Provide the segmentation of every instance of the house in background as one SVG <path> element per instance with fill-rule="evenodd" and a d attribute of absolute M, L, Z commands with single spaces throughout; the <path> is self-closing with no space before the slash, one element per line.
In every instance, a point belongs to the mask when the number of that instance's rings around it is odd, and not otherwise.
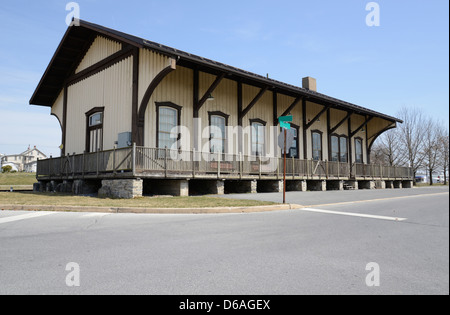
<path fill-rule="evenodd" d="M 62 157 L 38 162 L 38 179 L 46 188 L 64 183 L 65 188 L 88 184 L 101 188 L 101 192 L 115 197 L 125 190 L 127 196 L 139 196 L 146 191 L 186 195 L 190 189 L 212 193 L 233 192 L 279 191 L 283 166 L 280 149 L 276 146 L 279 130 L 278 117 L 292 114 L 293 140 L 288 156 L 288 190 L 362 188 L 411 186 L 412 174 L 410 168 L 375 167 L 370 164 L 370 150 L 375 140 L 384 132 L 397 126 L 399 119 L 319 93 L 314 78 L 306 77 L 302 80 L 302 87 L 295 86 L 88 22 L 79 21 L 78 26 L 70 26 L 63 38 L 31 99 L 29 104 L 49 107 L 60 123 L 62 132 Z M 224 132 L 228 127 L 236 131 L 231 134 Z M 208 132 L 213 129 L 223 131 L 218 133 Z M 269 132 L 272 126 L 278 133 Z"/>
<path fill-rule="evenodd" d="M 0 171 L 1 173 L 1 168 L 3 165 L 2 166 L 3 158 L 5 155 L 5 154 L 0 153 L 0 154 Z"/>
<path fill-rule="evenodd" d="M 428 171 L 418 171 L 415 178 L 415 182 L 418 183 L 429 183 L 429 175 Z M 448 176 L 446 177 L 443 172 L 433 172 L 433 184 L 437 184 L 444 183 L 444 178 L 448 178 Z"/>
<path fill-rule="evenodd" d="M 35 173 L 37 170 L 37 163 L 38 159 L 45 159 L 48 157 L 34 146 L 32 149 L 29 145 L 27 150 L 19 154 L 13 155 L 4 155 L 0 157 L 1 163 L 1 167 L 8 165 L 10 165 L 14 171 L 23 172 Z"/>

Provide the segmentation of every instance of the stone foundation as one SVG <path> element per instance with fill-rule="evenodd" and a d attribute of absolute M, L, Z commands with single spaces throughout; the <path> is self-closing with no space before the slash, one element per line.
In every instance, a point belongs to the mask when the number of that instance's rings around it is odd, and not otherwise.
<path fill-rule="evenodd" d="M 340 180 L 329 180 L 328 182 L 327 180 L 326 186 L 327 190 L 344 190 L 344 182 Z"/>
<path fill-rule="evenodd" d="M 402 181 L 402 188 L 406 188 L 409 189 L 413 188 L 413 181 L 412 181 L 406 180 L 408 181 Z"/>
<path fill-rule="evenodd" d="M 261 193 L 268 192 L 283 192 L 283 181 L 275 180 L 262 180 L 257 182 L 257 192 L 263 192 Z"/>
<path fill-rule="evenodd" d="M 361 181 L 359 181 L 358 184 L 359 189 L 374 189 L 376 188 L 375 183 L 375 181 L 365 180 Z"/>
<path fill-rule="evenodd" d="M 310 180 L 308 181 L 307 182 L 307 186 L 308 190 L 313 191 L 326 191 L 327 189 L 327 185 L 325 180 Z"/>
<path fill-rule="evenodd" d="M 225 192 L 228 193 L 253 193 L 251 194 L 257 193 L 257 181 L 249 180 L 244 180 L 240 181 L 226 181 L 225 184 Z"/>
<path fill-rule="evenodd" d="M 402 181 L 393 181 L 393 187 L 396 189 L 402 189 Z"/>
<path fill-rule="evenodd" d="M 353 190 L 358 190 L 359 188 L 358 181 L 354 180 L 347 180 L 349 181 L 344 181 L 344 190 L 345 188 Z"/>
<path fill-rule="evenodd" d="M 54 192 L 67 193 L 77 195 L 97 194 L 101 197 L 128 199 L 142 197 L 144 193 L 154 195 L 159 194 L 177 196 L 189 196 L 190 190 L 192 189 L 193 194 L 207 194 L 222 195 L 226 193 L 248 193 L 283 192 L 283 181 L 279 180 L 215 180 L 207 179 L 179 180 L 149 179 L 144 181 L 140 179 L 110 179 L 106 180 L 102 180 L 100 185 L 100 180 L 78 180 L 40 181 L 32 186 L 35 192 Z M 340 180 L 286 180 L 286 191 L 317 191 L 359 189 L 390 189 L 413 188 L 413 181 L 409 180 L 404 181 L 400 180 L 363 180 L 359 181 L 353 180 L 344 181 Z"/>
<path fill-rule="evenodd" d="M 377 180 L 376 182 L 375 180 L 375 188 L 378 189 L 386 189 L 386 181 L 381 180 Z"/>
<path fill-rule="evenodd" d="M 303 180 L 303 181 L 294 180 L 290 180 L 286 182 L 286 190 L 289 191 L 299 191 L 303 192 L 307 191 L 307 182 Z"/>
<path fill-rule="evenodd" d="M 221 180 L 190 180 L 189 183 L 189 188 L 190 194 L 203 194 L 224 195 L 225 193 L 225 182 Z"/>
<path fill-rule="evenodd" d="M 102 186 L 98 193 L 99 197 L 113 198 L 122 199 L 131 199 L 143 196 L 143 181 L 140 179 L 117 179 L 115 180 L 102 180 Z"/>
<path fill-rule="evenodd" d="M 190 185 L 188 180 L 145 180 L 145 193 L 152 195 L 158 195 L 185 196 L 189 196 L 189 187 Z"/>
<path fill-rule="evenodd" d="M 385 181 L 385 188 L 388 189 L 392 189 L 394 188 L 394 184 L 392 180 L 389 180 Z"/>

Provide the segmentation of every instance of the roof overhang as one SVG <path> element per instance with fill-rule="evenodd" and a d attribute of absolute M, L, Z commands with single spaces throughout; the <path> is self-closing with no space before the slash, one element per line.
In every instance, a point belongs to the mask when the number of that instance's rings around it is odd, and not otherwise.
<path fill-rule="evenodd" d="M 81 20 L 68 28 L 63 38 L 30 100 L 30 104 L 51 107 L 64 87 L 67 81 L 74 72 L 97 35 L 99 35 L 140 48 L 144 48 L 175 58 L 179 65 L 218 75 L 225 74 L 227 78 L 251 85 L 269 89 L 277 92 L 295 97 L 301 96 L 308 101 L 362 115 L 367 115 L 382 118 L 394 122 L 404 123 L 399 119 L 313 91 L 278 81 L 218 62 L 182 51 L 137 37 Z"/>

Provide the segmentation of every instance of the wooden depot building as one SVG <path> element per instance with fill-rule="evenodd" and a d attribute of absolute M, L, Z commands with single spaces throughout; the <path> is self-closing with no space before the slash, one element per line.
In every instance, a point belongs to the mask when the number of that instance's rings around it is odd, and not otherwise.
<path fill-rule="evenodd" d="M 36 190 L 71 191 L 75 193 L 98 192 L 107 196 L 131 198 L 145 194 L 161 194 L 186 195 L 192 193 L 256 192 L 275 191 L 282 189 L 283 158 L 276 142 L 280 131 L 278 118 L 289 114 L 293 116 L 292 130 L 294 138 L 287 159 L 287 190 L 310 190 L 412 187 L 412 170 L 407 168 L 370 164 L 370 150 L 376 139 L 384 132 L 397 126 L 399 119 L 319 93 L 314 78 L 304 77 L 301 88 L 108 28 L 80 20 L 67 30 L 30 101 L 30 105 L 47 106 L 60 123 L 62 132 L 61 156 L 38 161 Z"/>

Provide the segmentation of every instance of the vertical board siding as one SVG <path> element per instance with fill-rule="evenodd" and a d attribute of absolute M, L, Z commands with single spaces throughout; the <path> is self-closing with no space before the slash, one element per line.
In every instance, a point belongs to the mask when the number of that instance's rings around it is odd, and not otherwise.
<path fill-rule="evenodd" d="M 86 130 L 86 118 L 85 113 L 95 107 L 105 107 L 103 149 L 112 149 L 120 132 L 131 132 L 131 115 L 133 57 L 129 57 L 107 69 L 69 87 L 68 92 L 66 153 L 81 153 L 85 150 Z M 183 127 L 180 146 L 181 150 L 192 150 L 194 142 L 193 136 L 193 99 L 194 95 L 193 70 L 177 65 L 177 69 L 166 76 L 155 90 L 149 102 L 145 116 L 144 145 L 148 147 L 157 147 L 156 102 L 170 102 L 182 107 L 179 124 Z M 224 78 L 213 92 L 214 100 L 206 102 L 199 111 L 200 130 L 204 134 L 200 148 L 207 151 L 209 119 L 208 112 L 221 112 L 229 116 L 228 125 L 234 127 L 238 125 L 237 91 L 238 83 Z M 159 73 L 171 64 L 171 58 L 146 49 L 140 49 L 139 62 L 138 104 L 140 105 L 149 85 Z M 267 147 L 267 152 L 282 154 L 276 146 L 279 130 L 271 137 L 269 129 L 274 124 L 273 92 L 268 89 L 265 93 L 243 119 L 243 128 L 249 130 L 251 118 L 266 121 L 266 145 L 272 144 L 277 149 Z M 95 40 L 77 69 L 77 73 L 83 70 L 120 50 L 123 45 L 99 36 Z M 354 137 L 363 138 L 363 147 L 364 161 L 367 161 L 367 145 L 371 143 L 379 131 L 389 126 L 392 122 L 379 118 L 374 118 L 364 130 L 357 133 L 349 142 L 352 147 L 352 161 L 355 159 Z M 322 142 L 323 160 L 328 159 L 327 115 L 325 112 L 307 131 L 306 142 L 307 158 L 312 159 L 311 130 L 319 130 L 323 133 Z M 299 134 L 299 156 L 304 157 L 302 104 L 300 101 L 291 113 L 294 119 L 292 123 L 300 127 Z M 244 110 L 260 91 L 259 87 L 242 84 L 242 103 Z M 199 71 L 199 97 L 201 98 L 215 80 L 216 76 Z M 277 92 L 277 117 L 281 116 L 296 99 Z M 324 107 L 307 101 L 306 122 L 311 121 Z M 347 115 L 346 111 L 332 108 L 330 112 L 330 126 L 333 127 Z M 63 95 L 62 91 L 52 108 L 52 113 L 62 121 L 63 113 Z M 243 146 L 243 155 L 251 155 L 251 133 L 244 133 Z M 365 116 L 354 114 L 351 120 L 351 130 L 354 130 L 364 122 Z M 346 121 L 333 133 L 348 135 L 348 125 Z M 236 154 L 237 145 L 229 146 L 228 154 Z"/>
<path fill-rule="evenodd" d="M 368 135 L 367 148 L 371 147 L 374 141 L 376 141 L 379 132 L 386 129 L 387 128 L 396 124 L 390 121 L 379 118 L 375 118 L 368 124 L 367 129 Z"/>
<path fill-rule="evenodd" d="M 368 136 L 369 139 L 373 139 L 380 131 L 385 129 L 393 124 L 393 122 L 379 118 L 375 118 L 368 124 L 367 128 Z"/>
<path fill-rule="evenodd" d="M 303 135 L 302 116 L 302 103 L 300 100 L 296 106 L 290 113 L 293 117 L 293 121 L 292 124 L 299 126 L 298 141 L 299 147 L 297 148 L 299 151 L 299 156 L 303 158 L 303 140 L 302 133 Z M 292 104 L 296 98 L 285 95 L 277 93 L 277 117 L 281 117 L 284 113 Z M 281 148 L 278 148 L 278 153 L 280 157 L 282 153 Z"/>
<path fill-rule="evenodd" d="M 334 127 L 345 118 L 347 114 L 347 112 L 339 110 L 334 109 L 330 109 L 330 125 L 332 129 Z M 335 132 L 334 130 L 334 134 L 343 135 L 348 136 L 348 121 L 345 121 Z"/>
<path fill-rule="evenodd" d="M 132 97 L 133 57 L 129 57 L 117 65 L 106 70 L 104 76 L 104 101 L 103 106 L 105 106 L 104 141 L 104 147 L 106 150 L 114 148 L 114 142 L 118 140 L 119 133 L 127 132 L 131 132 L 132 118 Z"/>
<path fill-rule="evenodd" d="M 103 132 L 103 150 L 113 149 L 114 143 L 118 138 L 118 134 L 124 132 L 131 132 L 131 112 L 132 90 L 132 72 L 133 58 L 129 57 L 105 70 L 73 85 L 68 88 L 67 124 L 66 147 L 66 153 L 81 153 L 85 151 L 86 129 L 86 112 L 96 107 L 105 107 L 104 113 Z"/>
<path fill-rule="evenodd" d="M 154 52 L 147 49 L 140 49 L 139 58 L 139 77 L 138 100 L 138 104 L 141 105 L 142 100 L 146 91 L 150 84 L 157 75 L 165 68 L 171 63 L 171 58 Z"/>
<path fill-rule="evenodd" d="M 363 146 L 363 159 L 364 163 L 367 163 L 367 149 L 366 151 L 367 146 L 366 141 L 366 133 L 367 127 L 364 128 L 365 131 L 360 131 L 354 135 L 350 142 L 352 147 L 352 161 L 354 162 L 356 158 L 355 142 L 355 138 L 359 138 L 358 137 L 362 139 Z M 352 132 L 356 130 L 359 126 L 364 123 L 365 119 L 365 117 L 360 115 L 353 115 L 351 121 L 351 128 Z"/>
<path fill-rule="evenodd" d="M 54 104 L 52 105 L 51 110 L 51 114 L 57 117 L 62 128 L 63 119 L 63 115 L 64 95 L 64 88 L 60 93 Z"/>
<path fill-rule="evenodd" d="M 237 82 L 226 79 L 223 79 L 212 94 L 215 100 L 205 102 L 199 112 L 199 116 L 201 124 L 200 130 L 203 134 L 201 146 L 202 151 L 209 151 L 208 145 L 209 141 L 209 117 L 208 112 L 221 112 L 229 116 L 228 123 L 229 126 L 238 126 L 237 95 Z M 199 77 L 199 94 L 201 99 L 216 78 L 216 76 L 200 72 Z M 230 141 L 229 144 L 227 153 L 236 154 L 239 152 L 234 152 L 236 148 L 236 145 L 232 146 Z M 237 139 L 233 141 L 237 141 Z"/>
<path fill-rule="evenodd" d="M 273 125 L 273 97 L 271 91 L 266 91 L 265 93 L 255 105 L 248 113 L 243 122 L 243 128 L 247 127 L 250 123 L 250 119 L 260 119 L 266 122 L 268 127 Z M 245 109 L 260 91 L 260 88 L 247 85 L 243 84 L 243 105 Z"/>
<path fill-rule="evenodd" d="M 84 70 L 106 58 L 121 50 L 122 48 L 122 44 L 105 38 L 98 35 L 96 38 L 76 70 L 75 73 L 78 73 Z"/>
<path fill-rule="evenodd" d="M 251 155 L 251 132 L 245 132 L 245 130 L 249 131 L 251 129 L 244 129 L 250 127 L 250 119 L 259 119 L 266 122 L 265 142 L 266 144 L 266 153 L 271 153 L 272 155 L 276 153 L 277 139 L 275 134 L 271 140 L 270 133 L 270 127 L 273 126 L 273 95 L 271 91 L 267 90 L 264 94 L 243 119 L 242 126 L 244 128 L 243 151 L 243 155 Z M 243 84 L 243 91 L 242 96 L 244 109 L 248 106 L 261 90 L 260 88 Z"/>
<path fill-rule="evenodd" d="M 312 135 L 311 131 L 318 130 L 322 132 L 322 152 L 323 160 L 328 160 L 328 150 L 327 127 L 327 116 L 325 112 L 307 131 L 306 142 L 307 140 L 307 159 L 312 159 Z M 306 115 L 306 122 L 309 123 L 324 107 L 320 105 L 310 102 L 306 102 L 307 106 Z"/>
<path fill-rule="evenodd" d="M 185 127 L 191 132 L 193 129 L 193 71 L 190 69 L 182 67 L 177 67 L 177 69 L 166 76 L 156 89 L 149 101 L 145 116 L 145 131 L 144 146 L 155 148 L 157 144 L 156 141 L 157 136 L 156 115 L 156 102 L 171 102 L 182 107 L 180 124 Z M 193 146 L 193 134 L 186 135 L 186 132 L 182 132 L 181 139 L 181 148 L 184 150 L 190 150 Z"/>

